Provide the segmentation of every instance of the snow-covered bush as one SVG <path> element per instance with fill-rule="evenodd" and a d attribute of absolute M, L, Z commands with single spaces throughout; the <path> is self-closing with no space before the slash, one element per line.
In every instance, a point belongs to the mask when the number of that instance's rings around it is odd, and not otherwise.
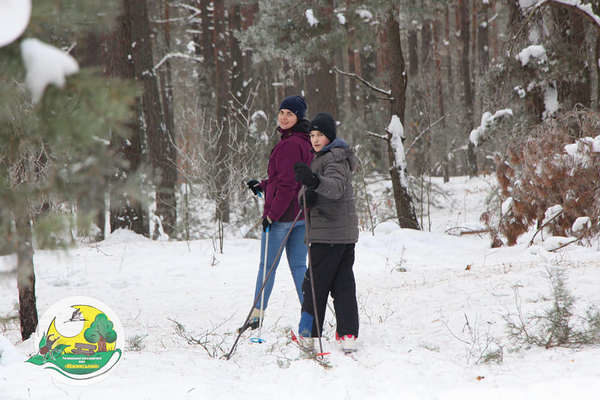
<path fill-rule="evenodd" d="M 497 157 L 497 177 L 500 187 L 503 208 L 498 229 L 505 237 L 508 245 L 514 245 L 518 237 L 535 224 L 552 236 L 574 236 L 581 239 L 590 237 L 598 233 L 599 227 L 597 222 L 600 215 L 600 201 L 598 197 L 598 172 L 600 168 L 600 136 L 596 136 L 600 125 L 600 114 L 590 111 L 569 112 L 555 119 L 549 119 L 534 128 L 529 137 L 512 143 L 505 158 Z M 552 206 L 555 211 L 559 205 L 561 210 L 548 218 L 548 211 Z M 579 219 L 595 222 L 586 224 L 583 230 Z"/>

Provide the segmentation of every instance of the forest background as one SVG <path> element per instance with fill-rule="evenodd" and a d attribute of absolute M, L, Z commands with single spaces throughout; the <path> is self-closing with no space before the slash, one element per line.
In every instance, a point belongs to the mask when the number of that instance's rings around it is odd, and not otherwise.
<path fill-rule="evenodd" d="M 279 102 L 285 95 L 302 94 L 308 102 L 308 118 L 326 110 L 339 121 L 338 134 L 354 146 L 362 165 L 356 184 L 362 230 L 371 230 L 384 220 L 395 219 L 402 228 L 428 229 L 428 209 L 444 188 L 431 184 L 430 177 L 496 173 L 499 186 L 490 192 L 489 209 L 481 218 L 494 246 L 515 244 L 517 237 L 532 226 L 550 226 L 553 234 L 575 237 L 578 243 L 597 232 L 598 203 L 596 193 L 598 151 L 587 138 L 598 132 L 600 25 L 598 2 L 583 3 L 578 0 L 483 0 L 247 1 L 110 1 L 99 9 L 72 1 L 35 1 L 31 22 L 23 37 L 34 36 L 71 54 L 82 67 L 63 90 L 49 89 L 39 104 L 33 104 L 17 83 L 24 75 L 17 42 L 1 49 L 3 67 L 10 73 L 0 79 L 3 86 L 2 189 L 4 194 L 0 220 L 4 236 L 3 254 L 18 252 L 21 331 L 24 339 L 36 328 L 33 247 L 62 247 L 82 238 L 97 240 L 122 227 L 155 238 L 186 240 L 210 237 L 222 251 L 225 235 L 256 236 L 261 209 L 257 198 L 251 198 L 243 183 L 250 178 L 264 178 L 270 149 L 278 140 L 275 117 Z M 390 181 L 384 203 L 374 204 L 365 187 L 376 180 Z M 591 149 L 585 162 L 559 159 L 568 143 Z"/>

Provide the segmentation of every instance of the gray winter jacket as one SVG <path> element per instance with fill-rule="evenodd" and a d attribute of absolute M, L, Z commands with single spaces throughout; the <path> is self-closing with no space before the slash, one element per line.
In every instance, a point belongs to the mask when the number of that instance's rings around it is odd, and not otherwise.
<path fill-rule="evenodd" d="M 352 173 L 358 167 L 358 160 L 346 142 L 341 139 L 337 138 L 316 154 L 310 166 L 312 171 L 317 174 L 320 181 L 318 186 L 314 191 L 318 194 L 316 202 L 309 211 L 309 229 L 307 235 L 311 243 L 322 243 L 343 244 L 356 243 L 358 239 L 358 219 L 356 211 L 352 183 Z M 303 187 L 299 195 L 301 196 L 306 187 Z"/>

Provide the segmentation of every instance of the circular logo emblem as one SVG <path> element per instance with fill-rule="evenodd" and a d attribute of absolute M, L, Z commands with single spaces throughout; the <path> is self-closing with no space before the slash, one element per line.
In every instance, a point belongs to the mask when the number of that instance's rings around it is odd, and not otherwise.
<path fill-rule="evenodd" d="M 37 353 L 26 361 L 53 371 L 70 383 L 83 383 L 92 382 L 103 376 L 115 366 L 121 358 L 124 345 L 124 335 L 122 327 L 117 317 L 108 306 L 93 298 L 79 296 L 66 298 L 52 305 L 44 314 L 39 323 L 33 342 L 38 345 Z"/>

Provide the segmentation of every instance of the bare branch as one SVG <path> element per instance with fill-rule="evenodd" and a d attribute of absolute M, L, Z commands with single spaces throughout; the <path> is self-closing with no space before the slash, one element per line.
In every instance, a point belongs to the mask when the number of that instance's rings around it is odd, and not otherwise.
<path fill-rule="evenodd" d="M 191 60 L 199 62 L 203 62 L 204 58 L 202 57 L 192 56 L 188 54 L 176 52 L 177 53 L 169 53 L 164 56 L 163 57 L 153 68 L 153 72 L 156 72 L 158 68 L 168 60 L 171 58 L 177 57 Z"/>
<path fill-rule="evenodd" d="M 389 140 L 387 135 L 385 135 L 379 134 L 371 131 L 367 131 L 365 132 L 371 136 L 376 137 L 376 138 L 388 141 Z"/>
<path fill-rule="evenodd" d="M 564 213 L 564 210 L 561 210 L 560 212 L 555 215 L 547 221 L 541 225 L 537 231 L 535 232 L 530 241 L 528 245 L 529 246 L 531 246 L 532 245 L 537 234 L 545 227 L 553 221 Z"/>
<path fill-rule="evenodd" d="M 565 247 L 569 245 L 577 242 L 581 240 L 584 237 L 578 237 L 569 242 L 563 244 L 553 249 L 547 251 L 554 252 Z"/>
<path fill-rule="evenodd" d="M 196 7 L 192 6 L 188 4 L 182 3 L 175 3 L 171 5 L 179 8 L 183 8 L 191 11 L 195 14 L 193 15 L 201 14 L 202 12 L 202 10 Z"/>
<path fill-rule="evenodd" d="M 391 90 L 385 90 L 377 87 L 360 76 L 354 73 L 350 73 L 343 71 L 338 68 L 334 66 L 333 68 L 334 72 L 344 75 L 357 80 L 376 92 L 383 94 L 387 96 L 384 100 L 392 101 L 395 99 L 391 95 Z"/>
<path fill-rule="evenodd" d="M 413 146 L 415 145 L 420 138 L 432 128 L 442 121 L 445 117 L 445 115 L 444 115 L 435 121 L 431 124 L 416 137 L 414 139 L 410 145 L 406 148 L 405 153 L 408 154 Z"/>

